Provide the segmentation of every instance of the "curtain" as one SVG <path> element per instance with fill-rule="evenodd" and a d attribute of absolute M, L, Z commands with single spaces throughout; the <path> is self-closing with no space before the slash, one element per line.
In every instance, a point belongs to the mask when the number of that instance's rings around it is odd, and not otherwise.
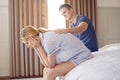
<path fill-rule="evenodd" d="M 87 16 L 93 23 L 94 27 L 96 27 L 96 0 L 65 0 L 65 3 L 68 3 L 72 5 L 74 10 L 75 10 L 76 13 L 80 15 Z M 66 25 L 68 26 L 68 21 Z"/>
<path fill-rule="evenodd" d="M 31 25 L 36 27 L 40 27 L 40 26 L 44 27 L 47 26 L 47 1 L 45 0 L 9 0 L 9 22 L 9 29 L 10 35 L 9 33 L 10 41 L 10 55 L 11 53 L 10 62 L 11 62 L 10 66 L 10 76 L 14 78 L 17 77 L 31 77 L 42 76 L 43 72 L 42 73 L 43 67 L 38 57 L 33 49 L 28 49 L 22 42 L 21 44 L 20 37 L 20 31 L 23 26 L 27 25 Z"/>

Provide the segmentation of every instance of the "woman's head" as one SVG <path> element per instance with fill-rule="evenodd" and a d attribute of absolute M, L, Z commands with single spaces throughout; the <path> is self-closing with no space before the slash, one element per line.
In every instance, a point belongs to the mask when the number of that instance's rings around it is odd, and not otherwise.
<path fill-rule="evenodd" d="M 21 40 L 23 40 L 27 39 L 31 37 L 34 37 L 39 35 L 39 32 L 35 27 L 31 26 L 25 26 L 20 32 L 20 36 Z"/>
<path fill-rule="evenodd" d="M 20 37 L 21 41 L 27 45 L 29 47 L 31 47 L 31 43 L 33 43 L 33 41 L 31 41 L 32 39 L 33 38 L 38 41 L 39 41 L 39 36 L 38 38 L 39 32 L 40 31 L 36 30 L 38 29 L 32 26 L 25 26 L 20 32 Z"/>

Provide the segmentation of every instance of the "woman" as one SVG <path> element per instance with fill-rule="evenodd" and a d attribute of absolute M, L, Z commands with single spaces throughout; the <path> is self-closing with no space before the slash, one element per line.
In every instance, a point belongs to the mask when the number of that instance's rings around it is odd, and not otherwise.
<path fill-rule="evenodd" d="M 29 47 L 35 48 L 34 49 L 37 53 L 43 65 L 45 66 L 43 78 L 46 80 L 56 80 L 54 79 L 58 76 L 62 76 L 69 72 L 72 69 L 76 66 L 80 64 L 82 62 L 91 58 L 92 56 L 91 52 L 89 50 L 81 41 L 71 34 L 70 33 L 64 34 L 57 34 L 54 32 L 48 31 L 50 32 L 44 32 L 39 29 L 36 28 L 32 26 L 25 26 L 21 31 L 20 33 L 21 41 Z"/>

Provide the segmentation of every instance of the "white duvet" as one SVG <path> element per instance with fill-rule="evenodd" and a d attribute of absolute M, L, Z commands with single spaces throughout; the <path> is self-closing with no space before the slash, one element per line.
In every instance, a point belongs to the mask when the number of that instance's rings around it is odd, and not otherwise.
<path fill-rule="evenodd" d="M 113 44 L 111 45 L 108 46 L 108 45 L 100 49 L 100 51 L 96 52 L 93 53 L 94 56 L 95 57 L 82 63 L 72 70 L 65 76 L 63 80 L 120 80 L 120 44 L 114 45 Z"/>

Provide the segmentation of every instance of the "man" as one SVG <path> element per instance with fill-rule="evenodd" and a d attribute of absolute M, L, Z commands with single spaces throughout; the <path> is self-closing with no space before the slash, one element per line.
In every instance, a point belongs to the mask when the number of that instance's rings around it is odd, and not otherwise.
<path fill-rule="evenodd" d="M 70 24 L 69 28 L 63 29 L 58 29 L 54 30 L 54 32 L 62 34 L 60 33 L 70 33 L 74 35 L 78 38 L 85 44 L 87 48 L 91 50 L 91 52 L 98 51 L 98 44 L 95 31 L 92 23 L 86 16 L 81 16 L 76 14 L 73 9 L 71 5 L 69 4 L 62 4 L 59 9 L 59 10 L 64 17 L 64 18 L 70 22 Z"/>

